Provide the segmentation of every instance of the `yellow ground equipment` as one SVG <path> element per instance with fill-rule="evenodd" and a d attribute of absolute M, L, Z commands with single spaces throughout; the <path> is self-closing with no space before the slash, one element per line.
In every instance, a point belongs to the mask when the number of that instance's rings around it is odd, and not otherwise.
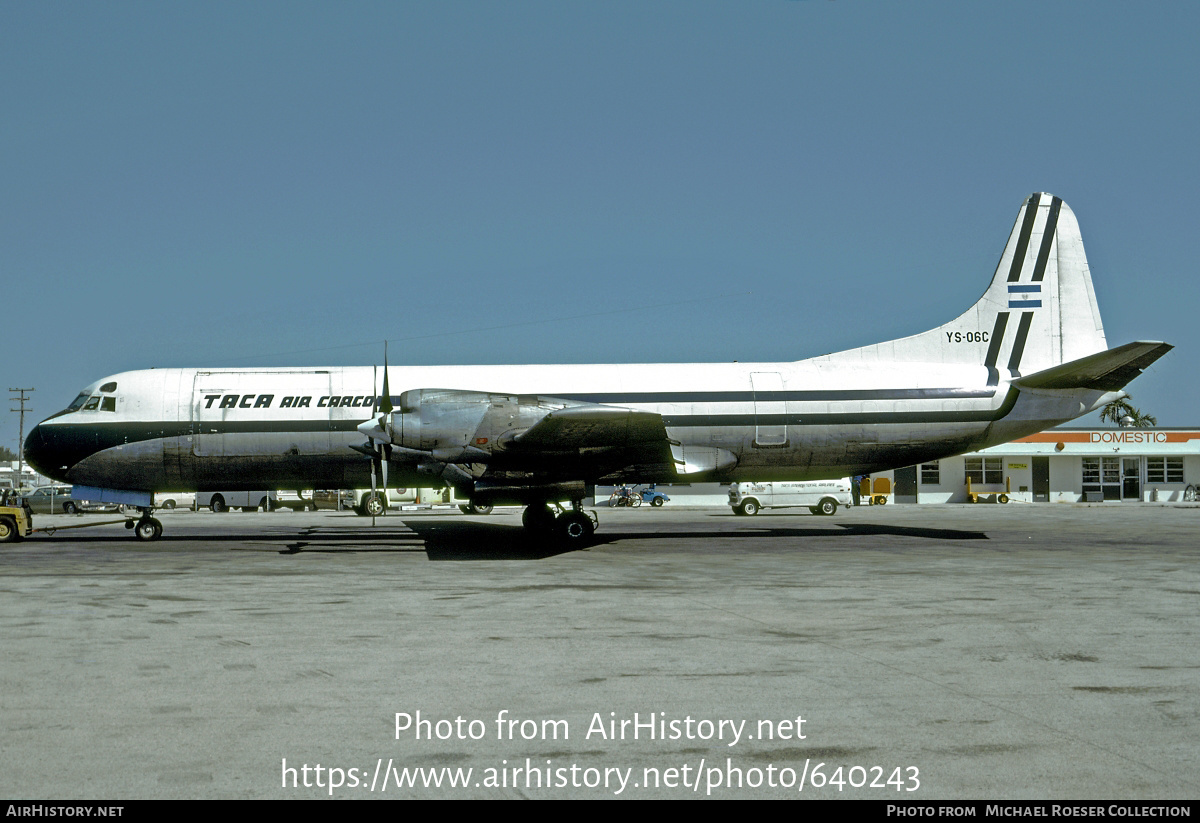
<path fill-rule="evenodd" d="M 891 492 L 891 481 L 886 477 L 875 478 L 872 485 L 872 478 L 864 477 L 860 484 L 860 496 L 868 501 L 868 505 L 885 505 Z"/>
<path fill-rule="evenodd" d="M 32 532 L 32 514 L 15 493 L 5 492 L 0 499 L 0 543 L 15 542 L 22 540 Z"/>

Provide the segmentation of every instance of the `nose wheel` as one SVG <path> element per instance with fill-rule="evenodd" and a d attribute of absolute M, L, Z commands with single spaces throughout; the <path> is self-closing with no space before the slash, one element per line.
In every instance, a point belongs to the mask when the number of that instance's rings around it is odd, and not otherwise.
<path fill-rule="evenodd" d="M 139 521 L 127 521 L 127 528 L 132 528 L 135 537 L 140 541 L 153 541 L 160 538 L 163 531 L 163 527 L 160 521 L 148 515 L 144 515 Z"/>

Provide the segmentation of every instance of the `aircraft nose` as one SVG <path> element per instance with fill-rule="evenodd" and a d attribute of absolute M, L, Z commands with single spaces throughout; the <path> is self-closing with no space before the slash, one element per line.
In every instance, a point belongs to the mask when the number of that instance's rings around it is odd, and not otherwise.
<path fill-rule="evenodd" d="M 60 468 L 61 460 L 56 459 L 56 450 L 51 442 L 43 426 L 39 424 L 33 428 L 27 437 L 24 444 L 24 457 L 26 462 L 40 474 L 61 481 L 66 480 L 61 474 L 66 471 L 65 465 Z"/>

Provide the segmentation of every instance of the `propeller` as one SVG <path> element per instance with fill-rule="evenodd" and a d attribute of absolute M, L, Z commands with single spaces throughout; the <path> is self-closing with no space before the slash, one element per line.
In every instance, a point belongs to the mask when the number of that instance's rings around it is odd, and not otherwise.
<path fill-rule="evenodd" d="M 378 409 L 380 414 L 377 419 L 365 421 L 357 427 L 368 438 L 368 442 L 364 447 L 353 446 L 353 448 L 371 457 L 371 484 L 372 500 L 377 497 L 377 465 L 382 478 L 385 503 L 382 510 L 385 515 L 387 509 L 388 467 L 392 454 L 392 448 L 386 427 L 387 417 L 393 410 L 390 393 L 387 364 L 387 341 L 385 341 L 384 371 L 382 395 Z M 373 370 L 373 388 L 378 385 L 377 370 Z"/>

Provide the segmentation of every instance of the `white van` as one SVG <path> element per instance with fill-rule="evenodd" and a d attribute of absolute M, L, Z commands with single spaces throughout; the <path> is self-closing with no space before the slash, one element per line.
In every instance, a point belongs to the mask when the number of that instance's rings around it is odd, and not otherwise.
<path fill-rule="evenodd" d="M 764 483 L 744 482 L 731 484 L 729 492 L 729 503 L 737 515 L 755 515 L 760 509 L 792 507 L 808 507 L 813 514 L 830 515 L 835 513 L 839 505 L 848 507 L 852 505 L 851 481 L 849 477 L 832 480 L 789 482 L 768 482 Z"/>
<path fill-rule="evenodd" d="M 197 508 L 208 507 L 211 511 L 219 513 L 227 511 L 232 507 L 237 507 L 245 511 L 254 511 L 261 507 L 265 510 L 276 508 L 278 499 L 275 491 L 247 491 L 227 492 L 208 492 L 196 494 L 196 502 Z"/>

